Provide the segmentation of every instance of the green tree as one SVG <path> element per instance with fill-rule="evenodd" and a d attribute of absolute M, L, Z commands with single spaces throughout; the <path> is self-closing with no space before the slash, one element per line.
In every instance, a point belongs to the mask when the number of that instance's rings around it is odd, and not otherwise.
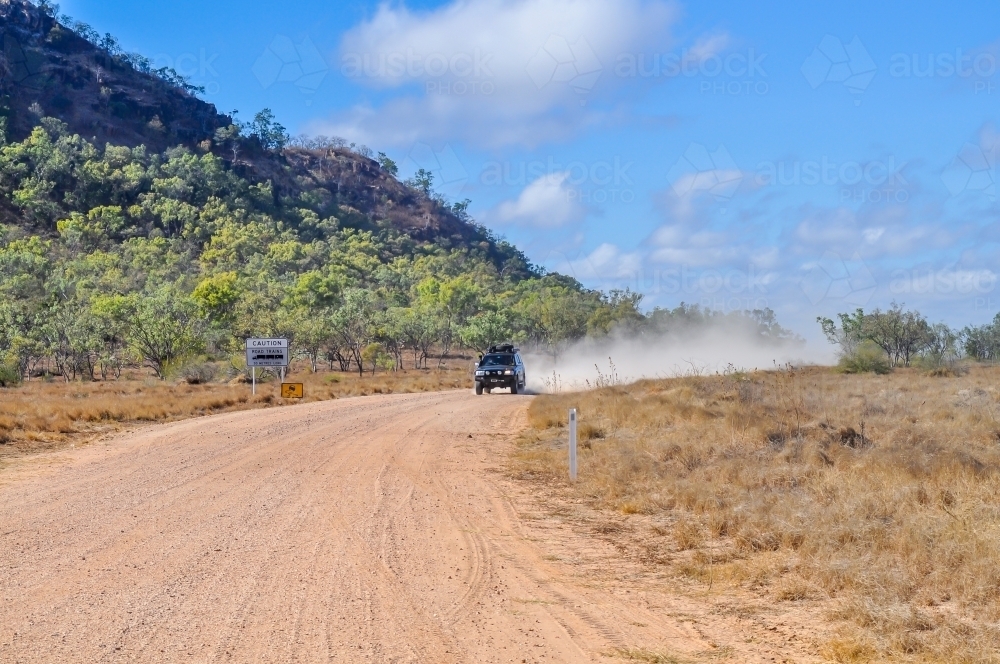
<path fill-rule="evenodd" d="M 420 167 L 412 177 L 404 183 L 411 187 L 418 190 L 426 197 L 431 197 L 434 178 L 433 172 Z"/>
<path fill-rule="evenodd" d="M 483 312 L 469 319 L 467 323 L 459 330 L 459 335 L 463 345 L 484 354 L 489 347 L 512 338 L 513 332 L 508 315 L 502 312 Z"/>
<path fill-rule="evenodd" d="M 909 366 L 912 360 L 938 341 L 945 344 L 945 340 L 936 340 L 934 329 L 919 312 L 904 310 L 902 305 L 894 303 L 886 312 L 878 309 L 866 314 L 860 307 L 852 314 L 837 314 L 841 322 L 840 328 L 830 319 L 821 317 L 817 319 L 829 341 L 841 346 L 842 355 L 849 356 L 856 352 L 863 342 L 871 342 L 883 351 L 891 367 L 900 365 Z"/>
<path fill-rule="evenodd" d="M 217 129 L 214 135 L 214 140 L 217 145 L 230 151 L 232 155 L 232 161 L 236 164 L 242 144 L 241 128 L 236 124 L 231 124 L 226 127 L 221 127 Z"/>
<path fill-rule="evenodd" d="M 980 326 L 967 326 L 960 332 L 958 340 L 966 355 L 980 361 L 987 361 L 994 362 L 1000 358 L 1000 314 L 997 314 L 991 323 Z"/>
<path fill-rule="evenodd" d="M 361 355 L 362 361 L 371 367 L 372 374 L 374 377 L 377 367 L 387 371 L 393 369 L 395 366 L 393 355 L 389 354 L 381 343 L 374 342 L 369 344 L 362 350 Z"/>
<path fill-rule="evenodd" d="M 379 152 L 377 156 L 377 160 L 381 168 L 387 173 L 392 176 L 396 176 L 398 173 L 398 165 L 383 152 Z"/>
<path fill-rule="evenodd" d="M 820 325 L 824 334 L 830 343 L 840 346 L 841 355 L 845 356 L 853 354 L 859 345 L 866 339 L 865 328 L 865 314 L 862 308 L 858 308 L 852 313 L 841 313 L 837 315 L 841 323 L 840 328 L 831 318 L 817 317 L 817 321 Z"/>
<path fill-rule="evenodd" d="M 343 304 L 334 313 L 331 320 L 334 329 L 341 341 L 341 345 L 346 348 L 353 359 L 358 369 L 359 375 L 363 375 L 364 365 L 362 353 L 373 341 L 376 331 L 376 301 L 373 293 L 367 290 L 359 288 L 351 288 L 345 292 Z"/>
<path fill-rule="evenodd" d="M 269 151 L 278 151 L 284 148 L 288 143 L 290 138 L 285 128 L 275 120 L 274 113 L 270 109 L 266 108 L 256 114 L 248 129 L 249 136 L 257 140 L 262 148 Z"/>
<path fill-rule="evenodd" d="M 171 287 L 163 287 L 154 292 L 146 294 L 133 293 L 128 295 L 103 298 L 95 303 L 95 311 L 121 324 L 127 332 L 128 341 L 136 354 L 162 380 L 170 364 L 199 351 L 204 343 L 200 335 L 201 327 L 194 302 Z"/>
<path fill-rule="evenodd" d="M 624 333 L 636 333 L 646 320 L 639 308 L 643 295 L 626 290 L 613 290 L 606 295 L 602 295 L 599 306 L 590 315 L 587 321 L 587 332 L 592 336 L 606 336 L 614 330 Z"/>
<path fill-rule="evenodd" d="M 865 337 L 873 342 L 885 351 L 892 367 L 901 363 L 905 366 L 909 366 L 912 359 L 932 342 L 932 329 L 920 312 L 903 310 L 902 306 L 894 303 L 889 310 L 883 312 L 877 309 L 870 314 L 866 315 L 863 329 Z"/>
<path fill-rule="evenodd" d="M 295 333 L 295 342 L 299 349 L 306 354 L 310 363 L 310 368 L 313 373 L 318 371 L 319 362 L 323 352 L 335 341 L 336 330 L 332 321 L 333 312 L 328 309 L 313 309 L 301 307 L 290 312 L 290 318 L 294 321 Z"/>
<path fill-rule="evenodd" d="M 930 326 L 927 344 L 923 351 L 923 358 L 930 364 L 935 367 L 951 364 L 959 359 L 959 334 L 954 331 L 947 325 L 943 323 L 938 323 Z"/>
<path fill-rule="evenodd" d="M 415 369 L 420 368 L 422 363 L 425 368 L 429 358 L 430 350 L 438 336 L 438 319 L 431 314 L 430 310 L 410 307 L 397 310 L 395 314 L 398 332 L 402 347 L 411 351 L 413 356 L 413 365 Z"/>

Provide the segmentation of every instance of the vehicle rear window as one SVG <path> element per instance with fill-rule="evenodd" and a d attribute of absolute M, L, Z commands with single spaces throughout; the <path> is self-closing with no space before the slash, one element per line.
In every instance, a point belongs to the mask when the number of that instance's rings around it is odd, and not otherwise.
<path fill-rule="evenodd" d="M 512 366 L 515 364 L 513 355 L 503 354 L 489 354 L 484 356 L 479 366 Z"/>

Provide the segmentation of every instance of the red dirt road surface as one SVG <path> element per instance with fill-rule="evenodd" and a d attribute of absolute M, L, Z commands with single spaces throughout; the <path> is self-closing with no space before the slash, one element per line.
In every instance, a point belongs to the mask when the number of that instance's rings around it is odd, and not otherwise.
<path fill-rule="evenodd" d="M 578 532 L 549 515 L 531 513 L 532 496 L 501 473 L 513 436 L 521 428 L 528 397 L 450 393 L 366 397 L 207 417 L 143 429 L 56 454 L 26 458 L 0 471 L 0 662 L 609 662 L 631 651 L 676 653 L 682 661 L 723 657 L 741 661 L 805 661 L 805 651 L 762 645 L 752 637 L 763 627 L 721 615 L 709 605 L 670 596 L 622 560 L 612 546 Z"/>

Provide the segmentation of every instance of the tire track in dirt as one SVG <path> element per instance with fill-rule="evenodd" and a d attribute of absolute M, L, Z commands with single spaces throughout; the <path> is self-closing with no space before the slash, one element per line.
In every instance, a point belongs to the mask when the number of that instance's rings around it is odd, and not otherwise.
<path fill-rule="evenodd" d="M 530 397 L 449 393 L 368 397 L 214 416 L 143 429 L 67 452 L 17 462 L 0 480 L 0 662 L 455 662 L 601 662 L 613 647 L 666 647 L 691 660 L 714 646 L 689 623 L 619 590 L 611 568 L 619 562 L 580 563 L 603 546 L 551 520 L 523 518 L 530 496 L 500 472 Z M 716 634 L 729 628 L 704 612 L 700 619 Z M 665 598 L 657 602 L 675 612 L 678 606 Z M 737 661 L 771 661 L 750 656 Z"/>

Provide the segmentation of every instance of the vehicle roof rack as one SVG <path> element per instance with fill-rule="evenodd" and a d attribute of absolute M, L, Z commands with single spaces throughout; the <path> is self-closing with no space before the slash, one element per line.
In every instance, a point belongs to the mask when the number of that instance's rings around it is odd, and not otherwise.
<path fill-rule="evenodd" d="M 500 344 L 489 347 L 488 353 L 516 353 L 520 351 L 512 344 Z"/>

